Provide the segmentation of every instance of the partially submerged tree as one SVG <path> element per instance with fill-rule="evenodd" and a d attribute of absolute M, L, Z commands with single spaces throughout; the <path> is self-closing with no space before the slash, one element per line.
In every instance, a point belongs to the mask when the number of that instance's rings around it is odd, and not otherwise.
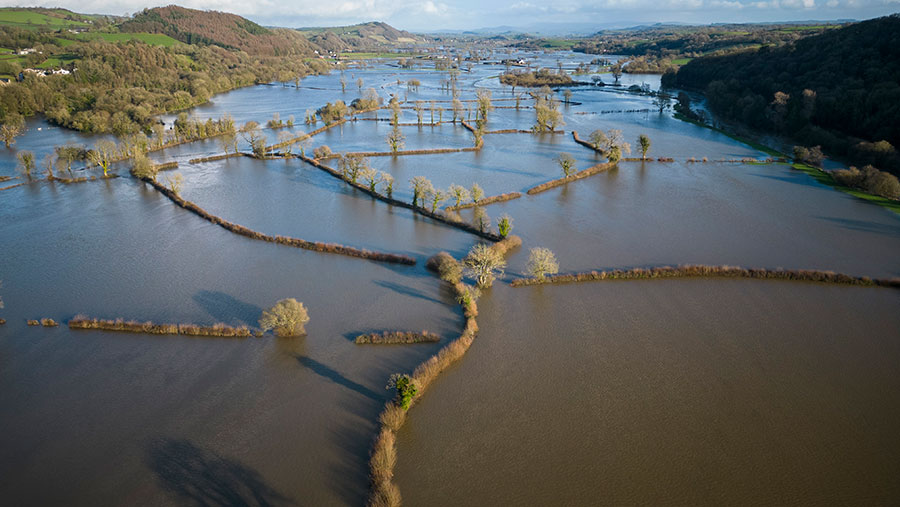
<path fill-rule="evenodd" d="M 552 251 L 546 248 L 538 247 L 530 250 L 529 258 L 526 267 L 528 273 L 537 278 L 543 280 L 546 274 L 557 274 L 559 266 L 555 256 Z"/>
<path fill-rule="evenodd" d="M 385 194 L 390 198 L 392 198 L 394 178 L 391 174 L 385 172 L 381 172 L 380 178 L 383 185 Z"/>
<path fill-rule="evenodd" d="M 103 171 L 104 177 L 108 176 L 108 172 L 109 166 L 113 159 L 117 149 L 114 142 L 107 140 L 101 140 L 96 143 L 94 148 L 88 152 L 88 158 L 90 162 L 100 167 Z"/>
<path fill-rule="evenodd" d="M 491 102 L 491 92 L 487 89 L 480 89 L 476 91 L 477 105 L 477 114 L 476 118 L 486 122 L 488 118 L 488 114 L 494 107 Z"/>
<path fill-rule="evenodd" d="M 24 117 L 21 115 L 13 113 L 8 115 L 5 121 L 0 126 L 0 136 L 5 144 L 6 148 L 10 148 L 11 145 L 15 143 L 15 138 L 22 134 L 25 129 L 25 124 Z"/>
<path fill-rule="evenodd" d="M 259 321 L 259 325 L 263 331 L 274 330 L 274 333 L 279 336 L 299 336 L 305 334 L 305 324 L 310 320 L 306 309 L 302 302 L 298 302 L 295 298 L 287 298 L 279 301 L 271 308 L 264 311 Z"/>
<path fill-rule="evenodd" d="M 574 170 L 575 166 L 575 159 L 571 154 L 567 153 L 561 153 L 556 157 L 557 162 L 563 171 L 565 177 L 569 177 Z"/>
<path fill-rule="evenodd" d="M 32 180 L 32 173 L 35 167 L 35 157 L 33 152 L 29 151 L 23 151 L 18 154 L 19 168 L 22 173 L 28 180 Z"/>
<path fill-rule="evenodd" d="M 451 184 L 449 188 L 449 192 L 451 196 L 455 199 L 454 207 L 459 207 L 462 201 L 469 197 L 469 191 L 464 187 L 460 185 L 455 184 Z"/>
<path fill-rule="evenodd" d="M 500 216 L 497 224 L 498 232 L 502 238 L 506 238 L 511 231 L 512 227 L 512 218 L 508 214 L 504 214 Z"/>
<path fill-rule="evenodd" d="M 480 200 L 484 197 L 484 192 L 482 188 L 477 183 L 473 183 L 471 188 L 469 192 L 470 192 L 470 196 L 473 202 L 476 206 Z"/>
<path fill-rule="evenodd" d="M 438 206 L 448 198 L 448 194 L 442 190 L 433 188 L 428 191 L 428 198 L 432 205 L 431 209 L 432 213 L 436 212 Z"/>
<path fill-rule="evenodd" d="M 387 138 L 387 142 L 390 148 L 392 153 L 396 153 L 402 149 L 404 145 L 405 138 L 399 128 L 395 126 L 390 133 Z"/>
<path fill-rule="evenodd" d="M 423 176 L 416 176 L 410 180 L 410 185 L 413 191 L 413 205 L 416 206 L 424 207 L 424 203 L 425 199 L 430 193 L 434 191 L 434 188 L 431 182 Z"/>
<path fill-rule="evenodd" d="M 651 144 L 650 138 L 645 134 L 640 134 L 638 138 L 638 143 L 640 147 L 642 155 L 642 159 L 646 159 L 646 155 L 650 148 Z"/>
<path fill-rule="evenodd" d="M 150 160 L 145 154 L 139 154 L 132 159 L 131 175 L 140 179 L 150 179 L 155 180 L 157 172 Z"/>
<path fill-rule="evenodd" d="M 467 271 L 476 281 L 479 288 L 483 288 L 490 287 L 497 276 L 502 276 L 503 270 L 506 266 L 506 262 L 503 257 L 499 252 L 487 245 L 479 244 L 473 247 L 463 261 Z"/>

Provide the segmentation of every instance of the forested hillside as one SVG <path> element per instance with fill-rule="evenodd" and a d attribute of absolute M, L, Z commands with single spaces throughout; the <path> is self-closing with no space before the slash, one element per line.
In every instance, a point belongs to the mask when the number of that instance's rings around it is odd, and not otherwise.
<path fill-rule="evenodd" d="M 369 51 L 383 49 L 387 46 L 422 41 L 422 38 L 408 32 L 399 30 L 383 22 L 372 22 L 343 27 L 315 28 L 301 28 L 297 30 L 309 39 L 311 43 L 320 48 L 330 51 L 338 52 L 349 51 Z"/>
<path fill-rule="evenodd" d="M 900 174 L 900 159 L 895 148 L 900 145 L 900 15 L 896 14 L 831 30 L 778 48 L 765 47 L 730 55 L 698 58 L 662 78 L 664 85 L 705 91 L 711 109 L 717 114 L 761 130 L 778 132 L 807 145 L 820 145 L 828 152 L 849 157 L 854 163 L 869 164 Z"/>
<path fill-rule="evenodd" d="M 143 32 L 164 34 L 187 44 L 199 44 L 214 45 L 229 49 L 242 50 L 252 55 L 268 55 L 275 56 L 298 55 L 312 56 L 314 49 L 306 39 L 292 30 L 284 29 L 268 29 L 238 15 L 213 11 L 200 11 L 172 5 L 165 7 L 146 9 L 120 25 L 120 30 L 124 32 Z"/>

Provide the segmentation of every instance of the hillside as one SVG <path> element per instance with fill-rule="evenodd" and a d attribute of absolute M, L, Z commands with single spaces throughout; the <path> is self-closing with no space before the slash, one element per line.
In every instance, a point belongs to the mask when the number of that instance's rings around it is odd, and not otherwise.
<path fill-rule="evenodd" d="M 25 8 L 0 8 L 0 26 L 11 26 L 24 29 L 35 30 L 39 28 L 49 29 L 72 28 L 83 28 L 90 27 L 94 20 L 89 16 L 74 13 L 65 9 Z"/>
<path fill-rule="evenodd" d="M 757 129 L 786 135 L 808 145 L 820 145 L 835 154 L 847 156 L 857 164 L 871 163 L 900 174 L 900 160 L 894 147 L 900 146 L 900 15 L 896 14 L 835 29 L 776 48 L 765 47 L 730 55 L 698 58 L 663 78 L 664 85 L 705 91 L 709 106 L 715 113 Z"/>
<path fill-rule="evenodd" d="M 399 30 L 383 22 L 370 22 L 351 26 L 322 28 L 300 28 L 296 31 L 307 37 L 312 44 L 328 51 L 338 52 L 375 50 L 397 45 L 424 42 L 423 38 L 408 32 Z"/>
<path fill-rule="evenodd" d="M 220 12 L 195 10 L 172 5 L 170 6 L 148 9 L 134 15 L 133 18 L 121 24 L 119 28 L 121 32 L 163 34 L 188 44 L 214 45 L 228 49 L 241 50 L 253 55 L 277 56 L 300 55 L 312 55 L 314 49 L 306 39 L 292 30 L 284 29 L 268 29 L 238 15 Z"/>

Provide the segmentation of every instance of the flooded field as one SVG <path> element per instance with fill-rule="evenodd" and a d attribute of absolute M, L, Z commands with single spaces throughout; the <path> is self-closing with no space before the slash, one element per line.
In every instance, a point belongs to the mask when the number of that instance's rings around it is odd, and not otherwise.
<path fill-rule="evenodd" d="M 158 179 L 183 175 L 182 196 L 221 218 L 261 232 L 413 256 L 416 266 L 399 266 L 291 248 L 235 235 L 177 206 L 153 187 L 128 176 L 128 162 L 113 165 L 120 178 L 72 184 L 38 181 L 0 192 L 0 275 L 5 325 L 0 328 L 0 497 L 14 505 L 132 505 L 246 503 L 316 505 L 362 505 L 368 492 L 367 459 L 391 373 L 408 372 L 460 333 L 464 319 L 449 288 L 424 269 L 427 257 L 444 250 L 460 259 L 479 238 L 406 209 L 380 202 L 302 160 L 237 158 L 199 163 L 190 160 L 222 153 L 216 138 L 151 153 L 153 161 L 180 163 Z M 503 280 L 480 299 L 479 336 L 461 363 L 444 373 L 416 406 L 399 434 L 397 481 L 408 505 L 605 503 L 744 504 L 896 503 L 898 395 L 900 300 L 896 291 L 775 282 L 689 280 L 510 288 Z M 653 111 L 650 97 L 610 87 L 574 87 L 571 105 L 562 105 L 565 134 L 488 134 L 479 152 L 369 158 L 370 165 L 395 177 L 394 197 L 411 202 L 410 178 L 425 175 L 437 188 L 478 183 L 488 195 L 522 191 L 563 175 L 555 158 L 569 152 L 580 170 L 606 160 L 573 140 L 571 130 L 619 129 L 633 146 L 639 133 L 650 135 L 652 157 L 673 157 L 675 162 L 622 162 L 612 170 L 541 193 L 485 207 L 495 231 L 499 216 L 508 213 L 524 246 L 511 254 L 505 280 L 523 275 L 530 247 L 554 250 L 564 271 L 702 263 L 774 268 L 813 268 L 883 278 L 900 276 L 900 216 L 817 183 L 784 164 L 686 161 L 690 158 L 763 159 L 767 155 L 720 134 Z M 382 96 L 439 104 L 450 119 L 445 73 L 382 62 L 344 72 L 349 85 L 342 93 L 339 72 L 302 80 L 299 88 L 269 85 L 231 91 L 189 112 L 197 119 L 233 116 L 237 123 L 303 116 L 327 102 L 357 98 L 357 77 Z M 263 309 L 288 296 L 305 302 L 311 317 L 305 338 L 198 338 L 68 330 L 64 324 L 74 316 L 255 326 Z M 530 97 L 511 110 L 513 93 L 496 79 L 504 66 L 480 64 L 458 76 L 461 99 L 474 100 L 476 87 L 492 90 L 495 101 L 486 129 L 530 129 L 535 120 Z M 314 136 L 304 151 L 326 144 L 335 152 L 386 151 L 391 126 L 370 113 Z M 31 149 L 39 161 L 61 143 L 93 144 L 98 138 L 65 131 L 35 118 L 11 150 L 0 152 L 0 175 L 15 176 L 17 152 Z M 407 149 L 473 147 L 473 134 L 457 123 L 401 127 Z M 360 346 L 351 341 L 359 334 L 389 330 L 432 331 L 443 338 L 439 344 Z M 590 56 L 529 54 L 540 66 L 572 68 Z M 659 86 L 659 76 L 625 75 L 621 84 Z M 25 320 L 48 317 L 63 323 L 59 328 L 28 327 Z M 401 122 L 416 123 L 415 111 L 405 109 Z M 297 136 L 319 125 L 290 128 Z M 263 131 L 271 144 L 279 132 Z"/>

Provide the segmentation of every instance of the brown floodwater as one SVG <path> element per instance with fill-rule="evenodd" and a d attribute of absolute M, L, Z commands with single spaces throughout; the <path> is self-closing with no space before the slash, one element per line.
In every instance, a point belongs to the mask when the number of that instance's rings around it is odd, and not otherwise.
<path fill-rule="evenodd" d="M 534 287 L 520 289 L 498 286 L 480 302 L 480 335 L 463 360 L 443 375 L 420 401 L 399 433 L 397 479 L 407 505 L 894 505 L 900 502 L 900 404 L 900 335 L 900 296 L 896 291 L 781 282 L 721 280 L 666 280 Z"/>

